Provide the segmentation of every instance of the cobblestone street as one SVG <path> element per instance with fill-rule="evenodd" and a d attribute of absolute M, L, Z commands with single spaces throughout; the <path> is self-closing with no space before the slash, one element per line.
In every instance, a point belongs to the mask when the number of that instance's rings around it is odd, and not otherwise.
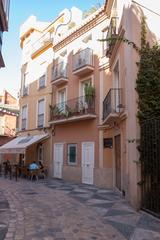
<path fill-rule="evenodd" d="M 52 180 L 41 182 L 22 180 L 17 181 L 0 178 L 0 240 L 42 240 L 127 240 L 160 240 L 160 221 L 157 219 L 143 212 L 138 213 L 132 209 L 124 199 L 117 193 L 110 190 L 97 188 L 93 186 L 73 184 L 59 180 Z"/>

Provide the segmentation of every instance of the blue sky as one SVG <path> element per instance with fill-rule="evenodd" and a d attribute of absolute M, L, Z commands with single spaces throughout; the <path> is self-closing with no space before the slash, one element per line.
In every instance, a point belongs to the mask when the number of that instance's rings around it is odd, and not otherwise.
<path fill-rule="evenodd" d="M 35 15 L 39 21 L 53 21 L 58 14 L 65 8 L 70 8 L 74 5 L 84 11 L 95 5 L 99 4 L 97 3 L 103 4 L 105 0 L 69 0 L 65 1 L 55 0 L 11 0 L 10 6 L 9 27 L 9 32 L 4 33 L 3 40 L 3 45 L 2 50 L 6 67 L 0 69 L 0 93 L 4 88 L 16 97 L 18 92 L 20 88 L 20 70 L 21 54 L 21 50 L 19 44 L 19 29 L 21 24 L 31 15 Z"/>

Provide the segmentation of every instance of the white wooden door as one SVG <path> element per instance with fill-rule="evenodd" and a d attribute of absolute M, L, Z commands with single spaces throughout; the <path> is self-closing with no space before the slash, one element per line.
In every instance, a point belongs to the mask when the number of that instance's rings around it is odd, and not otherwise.
<path fill-rule="evenodd" d="M 93 184 L 93 178 L 94 162 L 94 142 L 83 142 L 82 145 L 82 183 L 89 184 Z"/>
<path fill-rule="evenodd" d="M 62 178 L 62 174 L 63 158 L 63 144 L 61 143 L 57 143 L 55 144 L 54 145 L 54 177 L 57 178 Z"/>

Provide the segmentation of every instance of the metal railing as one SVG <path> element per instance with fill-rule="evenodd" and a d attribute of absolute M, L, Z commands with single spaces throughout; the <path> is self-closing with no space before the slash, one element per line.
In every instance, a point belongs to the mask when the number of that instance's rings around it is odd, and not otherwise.
<path fill-rule="evenodd" d="M 140 131 L 140 145 L 139 149 L 140 149 L 141 176 L 141 180 L 138 184 L 141 186 L 142 206 L 141 204 L 142 209 L 160 218 L 160 133 L 160 118 L 151 119 L 145 120 L 142 124 L 141 122 Z"/>
<path fill-rule="evenodd" d="M 36 40 L 32 45 L 32 53 L 33 53 L 37 51 L 44 46 L 48 44 L 53 42 L 53 38 L 51 37 L 51 33 L 49 32 L 44 33 L 38 40 Z"/>
<path fill-rule="evenodd" d="M 107 48 L 106 55 L 110 55 L 111 54 L 113 49 L 116 42 L 116 38 L 118 34 L 117 22 L 118 18 L 119 17 L 112 17 L 111 20 L 108 31 L 107 36 Z"/>
<path fill-rule="evenodd" d="M 111 89 L 110 89 L 103 102 L 103 120 L 105 120 L 108 115 L 112 113 L 118 113 L 122 112 L 123 107 L 122 102 L 122 89 L 120 88 L 113 88 Z"/>
<path fill-rule="evenodd" d="M 64 62 L 60 62 L 60 63 L 53 66 L 52 79 L 52 81 L 54 81 L 58 79 L 63 78 L 67 79 L 67 68 L 68 64 Z"/>
<path fill-rule="evenodd" d="M 51 121 L 55 120 L 59 120 L 76 116 L 80 116 L 88 114 L 95 114 L 95 96 L 83 96 L 69 100 L 65 102 L 61 102 L 53 106 L 51 106 L 50 111 L 50 117 Z"/>
<path fill-rule="evenodd" d="M 93 50 L 89 48 L 87 48 L 77 53 L 73 56 L 73 71 L 75 71 L 87 65 L 93 66 Z"/>

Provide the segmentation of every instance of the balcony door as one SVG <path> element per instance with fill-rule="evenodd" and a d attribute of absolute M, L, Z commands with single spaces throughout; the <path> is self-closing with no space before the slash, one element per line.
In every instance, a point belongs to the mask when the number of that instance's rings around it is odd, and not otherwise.
<path fill-rule="evenodd" d="M 81 82 L 81 89 L 80 90 L 81 96 L 85 96 L 85 87 L 91 84 L 91 79 L 88 79 Z"/>
<path fill-rule="evenodd" d="M 62 178 L 62 174 L 63 158 L 63 143 L 57 143 L 55 144 L 54 145 L 54 157 L 53 161 L 54 171 L 54 177 L 57 178 Z"/>
<path fill-rule="evenodd" d="M 94 142 L 83 142 L 82 145 L 82 183 L 89 184 L 93 184 L 94 178 L 93 180 L 94 172 Z"/>
<path fill-rule="evenodd" d="M 58 105 L 59 109 L 61 112 L 65 112 L 65 108 L 66 96 L 66 89 L 64 89 L 58 92 Z"/>
<path fill-rule="evenodd" d="M 115 106 L 115 111 L 118 113 L 120 110 L 119 105 L 120 107 L 120 86 L 119 71 L 119 62 L 117 62 L 115 67 L 114 70 L 114 89 L 115 89 L 114 93 L 112 97 L 113 97 L 112 102 L 113 102 L 113 106 Z"/>
<path fill-rule="evenodd" d="M 87 108 L 87 104 L 85 100 L 85 87 L 91 84 L 91 79 L 87 79 L 87 80 L 82 81 L 80 87 L 80 98 L 81 96 L 80 107 L 82 105 L 83 108 Z"/>
<path fill-rule="evenodd" d="M 116 186 L 120 191 L 121 189 L 121 137 L 120 135 L 116 135 L 114 141 L 115 139 L 115 178 L 116 178 L 115 180 Z"/>

